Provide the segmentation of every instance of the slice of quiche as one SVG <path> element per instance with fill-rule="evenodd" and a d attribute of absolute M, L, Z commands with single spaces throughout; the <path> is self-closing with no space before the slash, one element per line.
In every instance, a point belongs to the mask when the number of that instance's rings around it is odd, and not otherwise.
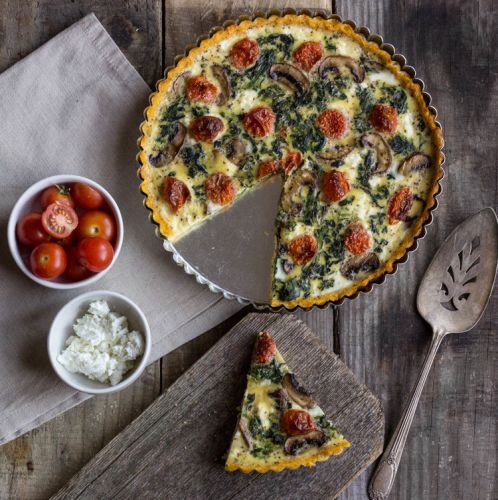
<path fill-rule="evenodd" d="M 266 332 L 262 332 L 257 337 L 238 423 L 232 440 L 225 467 L 227 471 L 262 472 L 273 471 L 277 472 L 287 469 L 294 469 L 300 466 L 313 467 L 316 462 L 325 460 L 332 455 L 340 454 L 350 444 L 337 430 L 314 400 L 311 395 L 298 381 L 295 375 L 290 369 L 277 349 L 274 339 Z"/>

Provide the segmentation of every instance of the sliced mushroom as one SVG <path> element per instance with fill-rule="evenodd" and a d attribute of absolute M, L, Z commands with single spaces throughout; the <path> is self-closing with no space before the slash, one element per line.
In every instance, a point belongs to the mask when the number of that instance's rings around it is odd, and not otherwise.
<path fill-rule="evenodd" d="M 241 162 L 245 155 L 247 149 L 247 145 L 246 141 L 238 137 L 234 137 L 227 142 L 225 146 L 225 154 L 227 158 L 233 163 L 237 165 Z"/>
<path fill-rule="evenodd" d="M 284 85 L 291 90 L 293 90 L 297 98 L 300 99 L 308 93 L 310 88 L 310 83 L 307 77 L 301 70 L 294 66 L 289 64 L 282 63 L 272 65 L 269 70 L 269 74 L 270 78 Z"/>
<path fill-rule="evenodd" d="M 338 146 L 334 149 L 328 150 L 329 151 L 324 151 L 317 155 L 319 159 L 327 161 L 336 161 L 341 159 L 345 157 L 350 154 L 353 150 L 353 146 L 342 145 L 344 146 Z"/>
<path fill-rule="evenodd" d="M 415 152 L 403 160 L 398 169 L 398 172 L 405 176 L 410 174 L 412 172 L 417 171 L 431 167 L 431 158 L 427 155 L 419 152 Z"/>
<path fill-rule="evenodd" d="M 250 450 L 252 450 L 253 446 L 251 434 L 249 430 L 247 422 L 245 418 L 241 417 L 239 421 L 238 427 L 245 442 L 249 449 Z"/>
<path fill-rule="evenodd" d="M 371 174 L 381 174 L 385 172 L 390 168 L 392 161 L 392 153 L 389 145 L 381 135 L 375 132 L 368 132 L 360 137 L 360 145 L 375 149 L 376 153 L 376 164 Z"/>
<path fill-rule="evenodd" d="M 294 264 L 290 261 L 285 259 L 282 263 L 282 268 L 285 273 L 288 274 L 294 269 Z"/>
<path fill-rule="evenodd" d="M 316 175 L 312 172 L 308 170 L 300 170 L 294 177 L 291 184 L 290 188 L 282 197 L 281 203 L 284 210 L 293 215 L 297 214 L 301 208 L 301 205 L 294 202 L 294 196 L 298 194 L 301 189 L 305 186 L 315 187 L 316 183 Z"/>
<path fill-rule="evenodd" d="M 289 437 L 284 444 L 284 451 L 286 454 L 294 456 L 298 454 L 306 448 L 312 446 L 321 447 L 327 440 L 326 435 L 321 431 L 312 431 L 304 435 Z"/>
<path fill-rule="evenodd" d="M 340 266 L 340 271 L 347 279 L 353 280 L 356 275 L 363 272 L 370 272 L 375 270 L 379 268 L 380 264 L 378 256 L 375 253 L 371 252 L 366 254 L 353 257 L 349 259 Z"/>
<path fill-rule="evenodd" d="M 334 56 L 329 56 L 323 59 L 318 68 L 319 77 L 324 78 L 330 72 L 337 74 L 339 74 L 343 68 L 349 69 L 355 82 L 360 83 L 365 79 L 365 71 L 363 66 L 359 62 L 352 58 L 347 56 L 336 55 Z"/>
<path fill-rule="evenodd" d="M 291 373 L 287 373 L 284 377 L 282 381 L 282 385 L 285 390 L 291 399 L 304 408 L 308 409 L 313 408 L 316 404 L 311 395 L 304 387 L 300 385 L 295 375 Z"/>
<path fill-rule="evenodd" d="M 177 76 L 173 82 L 172 87 L 171 87 L 174 93 L 178 96 L 180 96 L 184 94 L 186 82 L 189 77 L 191 76 L 191 72 L 189 71 L 184 71 Z"/>
<path fill-rule="evenodd" d="M 231 96 L 232 92 L 231 84 L 228 76 L 223 66 L 219 65 L 213 65 L 212 68 L 212 72 L 215 77 L 218 81 L 220 86 L 220 92 L 217 100 L 217 104 L 221 106 L 225 105 Z"/>
<path fill-rule="evenodd" d="M 187 130 L 184 124 L 177 121 L 173 132 L 166 146 L 163 150 L 149 156 L 149 163 L 155 167 L 162 167 L 173 161 L 184 142 Z"/>
<path fill-rule="evenodd" d="M 276 404 L 278 411 L 283 412 L 286 408 L 288 400 L 288 396 L 287 392 L 283 389 L 278 389 L 268 394 L 272 397 L 272 398 L 276 400 Z"/>

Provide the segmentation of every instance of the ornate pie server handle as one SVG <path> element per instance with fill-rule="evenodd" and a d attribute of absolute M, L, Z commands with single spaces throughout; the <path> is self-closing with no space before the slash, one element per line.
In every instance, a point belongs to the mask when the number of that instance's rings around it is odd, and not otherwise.
<path fill-rule="evenodd" d="M 419 400 L 439 346 L 447 332 L 435 329 L 430 347 L 425 359 L 420 373 L 411 395 L 409 403 L 405 409 L 398 425 L 385 450 L 369 484 L 368 492 L 370 500 L 383 500 L 387 499 L 393 486 L 398 467 L 406 441 L 417 407 Z"/>

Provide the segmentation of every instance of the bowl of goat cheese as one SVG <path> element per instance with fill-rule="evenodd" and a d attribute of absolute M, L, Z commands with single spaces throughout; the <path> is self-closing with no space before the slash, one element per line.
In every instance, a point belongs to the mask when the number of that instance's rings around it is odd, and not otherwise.
<path fill-rule="evenodd" d="M 119 391 L 133 383 L 143 372 L 147 364 L 151 348 L 151 338 L 150 329 L 145 316 L 137 304 L 119 293 L 108 291 L 91 291 L 78 296 L 66 304 L 58 313 L 52 323 L 47 340 L 49 359 L 56 373 L 65 383 L 77 390 L 92 394 L 106 394 Z"/>

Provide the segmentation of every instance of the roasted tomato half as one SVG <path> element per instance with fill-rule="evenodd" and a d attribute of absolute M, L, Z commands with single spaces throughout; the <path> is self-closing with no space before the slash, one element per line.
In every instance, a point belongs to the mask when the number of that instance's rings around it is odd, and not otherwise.
<path fill-rule="evenodd" d="M 263 364 L 271 362 L 277 350 L 275 341 L 273 339 L 267 332 L 263 332 L 259 337 L 256 347 L 255 352 L 255 361 L 258 363 Z"/>
<path fill-rule="evenodd" d="M 409 187 L 404 187 L 396 192 L 391 199 L 388 206 L 388 220 L 389 224 L 396 224 L 400 221 L 406 220 L 413 203 L 413 195 Z"/>
<path fill-rule="evenodd" d="M 344 233 L 344 242 L 346 249 L 355 255 L 360 255 L 366 252 L 370 248 L 371 244 L 370 236 L 368 232 L 365 228 L 361 223 L 351 223 L 346 229 Z"/>
<path fill-rule="evenodd" d="M 259 106 L 246 113 L 243 119 L 243 126 L 248 133 L 254 136 L 261 138 L 273 132 L 275 120 L 275 114 L 270 107 Z"/>
<path fill-rule="evenodd" d="M 191 134 L 196 140 L 206 142 L 211 144 L 224 129 L 223 121 L 217 117 L 205 115 L 197 118 L 191 121 L 189 128 Z"/>
<path fill-rule="evenodd" d="M 186 184 L 182 181 L 172 176 L 169 176 L 164 179 L 162 193 L 172 212 L 176 213 L 190 200 L 191 196 L 190 192 Z"/>
<path fill-rule="evenodd" d="M 281 430 L 286 434 L 290 436 L 302 435 L 310 432 L 316 430 L 316 424 L 313 418 L 309 412 L 303 410 L 291 409 L 284 412 L 281 417 Z"/>
<path fill-rule="evenodd" d="M 334 109 L 326 109 L 317 117 L 317 125 L 325 136 L 330 139 L 338 139 L 344 136 L 348 128 L 348 119 L 342 112 Z"/>
<path fill-rule="evenodd" d="M 275 173 L 280 169 L 280 162 L 276 159 L 273 159 L 264 161 L 259 164 L 256 177 L 259 179 Z"/>
<path fill-rule="evenodd" d="M 240 40 L 233 45 L 230 51 L 229 58 L 232 65 L 238 70 L 242 70 L 254 65 L 258 58 L 260 53 L 260 49 L 258 43 L 254 40 L 249 38 L 245 38 Z"/>
<path fill-rule="evenodd" d="M 186 88 L 186 97 L 191 101 L 196 101 L 205 103 L 209 103 L 213 102 L 216 98 L 218 93 L 218 89 L 216 85 L 210 82 L 206 77 L 200 75 L 191 78 L 187 81 Z"/>
<path fill-rule="evenodd" d="M 291 172 L 294 168 L 298 167 L 302 164 L 303 160 L 302 155 L 300 151 L 289 151 L 283 159 L 282 162 L 282 166 L 285 172 L 287 173 Z"/>
<path fill-rule="evenodd" d="M 314 257 L 317 251 L 317 243 L 315 238 L 311 235 L 303 235 L 295 238 L 290 241 L 287 246 L 288 252 L 292 258 L 293 262 L 298 265 L 303 265 L 311 261 Z"/>
<path fill-rule="evenodd" d="M 293 53 L 293 57 L 297 64 L 305 71 L 309 72 L 314 65 L 323 57 L 323 51 L 322 44 L 318 42 L 311 41 L 302 43 Z"/>
<path fill-rule="evenodd" d="M 383 104 L 376 104 L 372 109 L 370 116 L 370 120 L 373 126 L 377 131 L 392 134 L 396 131 L 397 126 L 398 122 L 398 116 L 397 112 L 395 108 L 389 105 Z"/>
<path fill-rule="evenodd" d="M 204 184 L 206 195 L 211 202 L 221 205 L 231 204 L 236 194 L 236 188 L 231 177 L 223 173 L 219 172 L 208 177 Z"/>
<path fill-rule="evenodd" d="M 322 185 L 322 191 L 326 199 L 333 202 L 336 202 L 342 199 L 349 191 L 350 187 L 346 174 L 337 170 L 333 170 L 328 172 L 323 176 Z"/>

